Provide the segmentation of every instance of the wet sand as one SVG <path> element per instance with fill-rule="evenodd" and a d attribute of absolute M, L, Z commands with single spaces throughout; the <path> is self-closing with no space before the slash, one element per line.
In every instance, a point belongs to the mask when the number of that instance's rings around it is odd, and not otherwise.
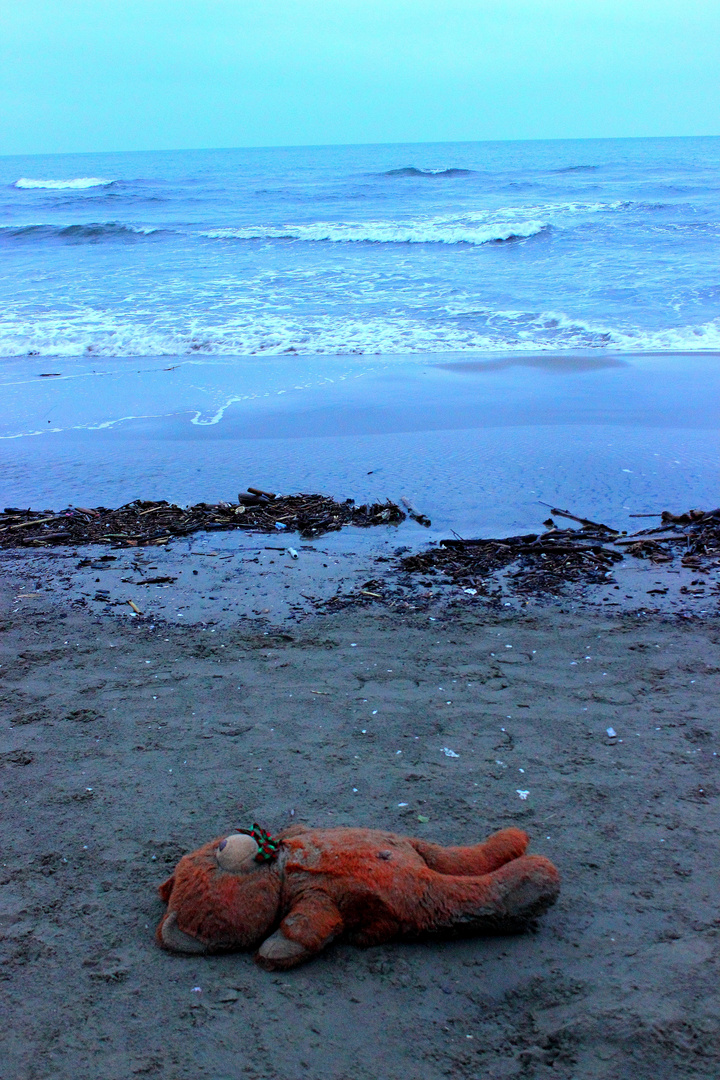
<path fill-rule="evenodd" d="M 273 595 L 298 592 L 294 562 L 277 577 L 268 563 L 245 563 L 244 588 L 255 573 L 253 609 L 209 617 L 222 572 L 204 570 L 182 589 L 189 625 L 156 611 L 140 619 L 125 605 L 106 613 L 92 601 L 75 607 L 83 592 L 68 567 L 66 592 L 46 555 L 3 556 L 0 757 L 3 778 L 1 927 L 5 1041 L 3 1073 L 10 1080 L 125 1080 L 130 1077 L 374 1080 L 554 1077 L 569 1080 L 717 1076 L 720 1069 L 717 888 L 720 623 L 709 599 L 685 595 L 675 613 L 649 613 L 631 598 L 611 616 L 597 597 L 508 609 L 458 601 L 454 593 L 338 612 L 270 610 Z M 181 854 L 211 837 L 257 820 L 275 829 L 294 819 L 313 825 L 356 824 L 388 828 L 445 843 L 471 842 L 504 825 L 519 824 L 563 872 L 560 902 L 530 934 L 509 938 L 392 945 L 362 951 L 340 943 L 310 965 L 282 975 L 265 974 L 244 954 L 203 959 L 172 956 L 156 948 L 152 934 L 162 909 L 155 890 Z M 223 549 L 212 536 L 213 557 L 183 554 L 184 563 L 215 564 Z M 338 552 L 333 589 L 347 570 Z"/>
<path fill-rule="evenodd" d="M 137 498 L 190 502 L 232 499 L 249 484 L 276 492 L 316 491 L 361 502 L 408 496 L 434 523 L 426 538 L 445 536 L 451 528 L 465 535 L 500 535 L 536 530 L 545 515 L 542 500 L 631 530 L 630 514 L 717 504 L 717 477 L 720 464 L 720 365 L 715 354 L 639 356 L 589 354 L 494 357 L 279 357 L 19 360 L 4 366 L 2 390 L 8 402 L 0 426 L 4 505 L 44 507 L 119 505 Z"/>

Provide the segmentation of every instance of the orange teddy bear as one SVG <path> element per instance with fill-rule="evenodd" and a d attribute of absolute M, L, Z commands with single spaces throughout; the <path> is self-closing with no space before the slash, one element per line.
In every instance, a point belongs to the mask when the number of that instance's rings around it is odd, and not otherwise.
<path fill-rule="evenodd" d="M 215 840 L 181 859 L 172 875 L 158 889 L 168 908 L 156 931 L 159 944 L 172 951 L 199 954 L 259 947 L 255 961 L 268 970 L 287 969 L 308 960 L 341 935 L 356 945 L 367 946 L 418 935 L 515 932 L 553 905 L 559 890 L 559 872 L 546 857 L 525 855 L 529 837 L 519 829 L 505 829 L 474 846 L 449 848 L 384 831 L 359 828 L 309 829 L 299 825 L 288 828 L 273 839 L 258 826 Z"/>

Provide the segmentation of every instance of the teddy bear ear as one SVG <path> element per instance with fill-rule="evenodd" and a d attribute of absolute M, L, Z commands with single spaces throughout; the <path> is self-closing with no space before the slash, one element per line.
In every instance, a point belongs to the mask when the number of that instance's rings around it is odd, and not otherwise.
<path fill-rule="evenodd" d="M 237 872 L 244 868 L 246 864 L 256 856 L 259 850 L 258 843 L 248 834 L 232 834 L 221 841 L 215 851 L 216 860 L 221 869 L 231 872 Z"/>
<path fill-rule="evenodd" d="M 161 898 L 167 904 L 173 889 L 175 881 L 174 873 L 158 887 L 158 891 Z"/>
<path fill-rule="evenodd" d="M 170 951 L 183 953 L 198 954 L 206 952 L 206 946 L 199 940 L 181 931 L 177 925 L 177 915 L 175 911 L 171 911 L 163 920 L 158 929 L 159 942 Z"/>

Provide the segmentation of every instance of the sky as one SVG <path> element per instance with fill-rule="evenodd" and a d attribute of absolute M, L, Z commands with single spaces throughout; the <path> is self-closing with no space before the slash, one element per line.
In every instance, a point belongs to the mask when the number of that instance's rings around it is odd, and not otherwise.
<path fill-rule="evenodd" d="M 0 154 L 17 154 L 258 146 L 655 136 L 720 135 L 720 0 L 91 0 L 0 0 Z"/>

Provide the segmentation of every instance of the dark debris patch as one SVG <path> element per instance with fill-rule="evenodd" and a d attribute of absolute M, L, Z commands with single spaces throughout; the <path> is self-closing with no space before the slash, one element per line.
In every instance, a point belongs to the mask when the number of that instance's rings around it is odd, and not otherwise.
<path fill-rule="evenodd" d="M 391 501 L 357 506 L 351 498 L 342 503 L 321 494 L 274 495 L 253 490 L 239 496 L 237 503 L 197 504 L 186 508 L 163 501 L 158 502 L 137 500 L 115 509 L 71 507 L 60 512 L 7 508 L 0 516 L 0 548 L 38 547 L 103 543 L 116 547 L 135 547 L 166 544 L 172 539 L 200 531 L 221 531 L 238 530 L 275 533 L 279 531 L 296 532 L 308 538 L 339 530 L 346 525 L 366 527 L 401 523 L 407 515 Z"/>
<path fill-rule="evenodd" d="M 720 564 L 720 508 L 711 511 L 691 510 L 683 514 L 676 515 L 666 511 L 660 514 L 662 525 L 655 528 L 642 530 L 616 541 L 627 553 L 639 558 L 646 558 L 655 563 L 669 563 L 679 556 L 684 567 L 705 571 Z"/>
<path fill-rule="evenodd" d="M 705 571 L 720 564 L 720 509 L 707 512 L 694 509 L 678 516 L 666 511 L 660 515 L 663 525 L 627 536 L 608 526 L 576 517 L 568 512 L 552 509 L 556 516 L 570 517 L 582 524 L 580 528 L 559 529 L 551 518 L 546 521 L 547 532 L 495 539 L 446 539 L 430 550 L 401 558 L 401 570 L 415 574 L 442 573 L 456 584 L 483 596 L 491 595 L 489 578 L 498 571 L 508 570 L 507 580 L 517 594 L 553 595 L 561 593 L 566 584 L 592 585 L 605 583 L 614 565 L 627 554 L 659 563 L 670 563 L 679 557 L 684 567 Z"/>
<path fill-rule="evenodd" d="M 441 572 L 459 586 L 475 590 L 480 595 L 487 595 L 490 588 L 489 578 L 498 571 L 510 569 L 508 577 L 516 593 L 555 593 L 566 583 L 602 583 L 614 564 L 623 558 L 622 553 L 606 545 L 617 534 L 603 527 L 587 526 L 580 529 L 551 529 L 543 535 L 529 534 L 499 539 L 475 540 L 451 539 L 442 540 L 438 547 L 422 553 L 404 557 L 399 564 L 405 572 L 426 574 Z"/>

